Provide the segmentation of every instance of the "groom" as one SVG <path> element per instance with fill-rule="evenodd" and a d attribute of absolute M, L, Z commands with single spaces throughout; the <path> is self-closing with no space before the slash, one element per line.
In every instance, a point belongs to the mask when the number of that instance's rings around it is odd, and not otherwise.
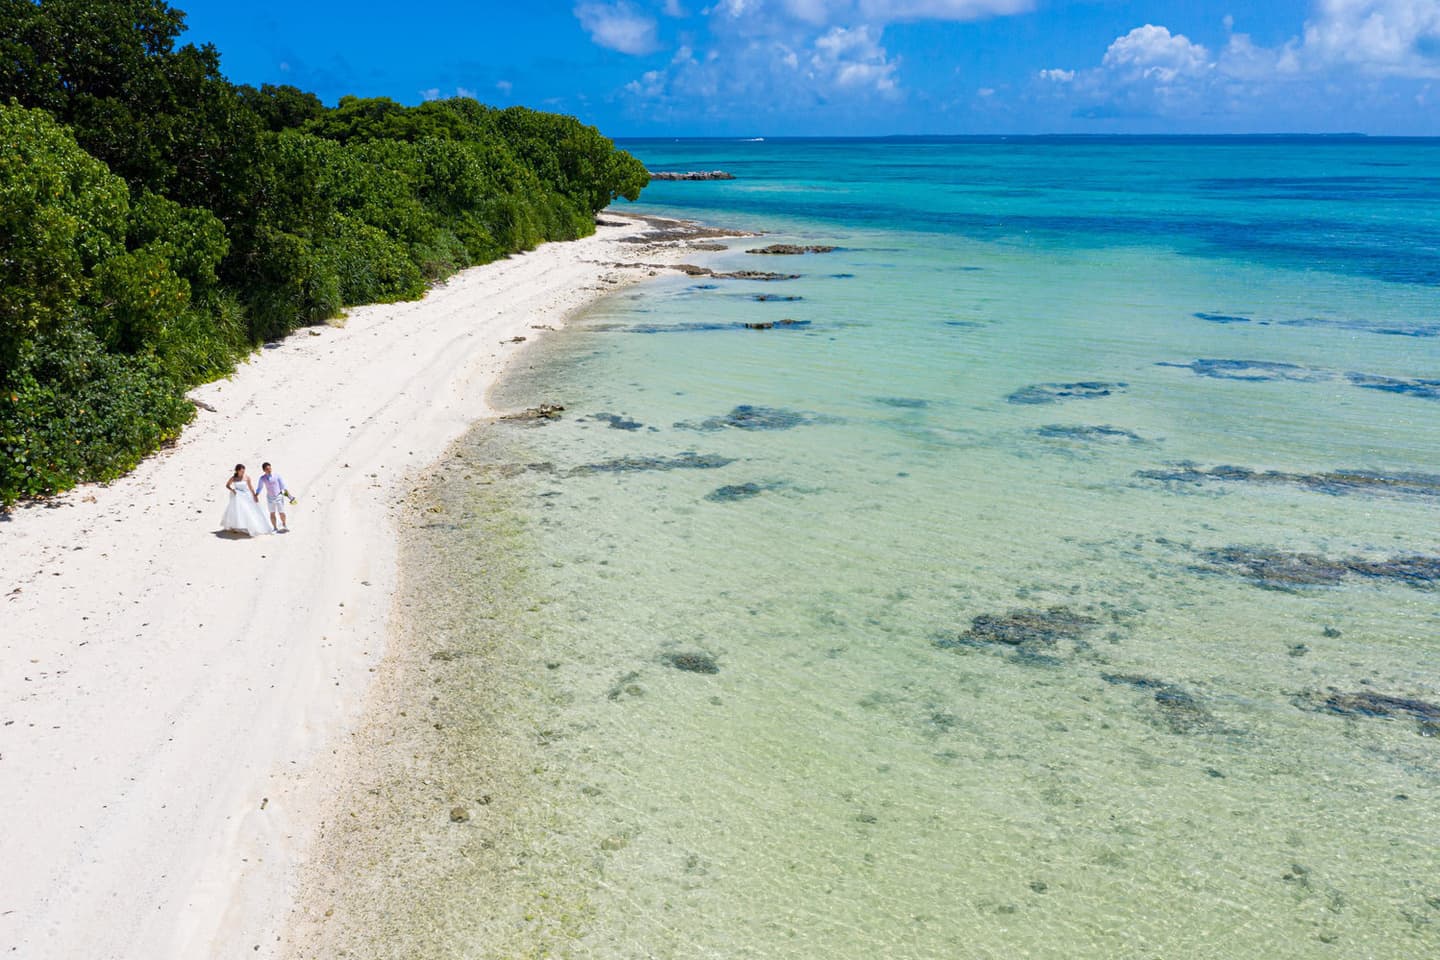
<path fill-rule="evenodd" d="M 267 500 L 271 525 L 277 532 L 283 529 L 288 532 L 288 523 L 285 511 L 285 502 L 288 491 L 282 478 L 272 472 L 272 465 L 266 461 L 262 466 L 263 473 L 257 483 L 257 492 L 264 494 Z M 280 523 L 276 524 L 277 512 Z"/>

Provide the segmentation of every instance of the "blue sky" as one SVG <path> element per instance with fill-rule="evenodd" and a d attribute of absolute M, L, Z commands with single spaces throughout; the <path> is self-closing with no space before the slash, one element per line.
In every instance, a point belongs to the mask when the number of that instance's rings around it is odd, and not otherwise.
<path fill-rule="evenodd" d="M 1088 0 L 597 0 L 488 3 L 430 0 L 409 9 L 371 0 L 236 3 L 231 0 L 177 0 L 189 19 L 188 41 L 216 43 L 225 73 L 238 83 L 294 83 L 332 103 L 345 92 L 415 103 L 427 98 L 469 95 L 498 106 L 518 104 L 573 114 L 614 136 L 745 136 L 1017 133 L 1160 133 L 1339 132 L 1440 136 L 1440 0 Z"/>

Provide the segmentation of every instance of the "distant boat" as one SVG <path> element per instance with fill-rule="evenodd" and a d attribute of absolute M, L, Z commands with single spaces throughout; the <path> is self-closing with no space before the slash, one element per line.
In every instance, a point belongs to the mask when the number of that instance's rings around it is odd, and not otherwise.
<path fill-rule="evenodd" d="M 753 138 L 742 138 L 741 142 L 764 142 L 765 138 L 763 137 L 757 137 Z"/>

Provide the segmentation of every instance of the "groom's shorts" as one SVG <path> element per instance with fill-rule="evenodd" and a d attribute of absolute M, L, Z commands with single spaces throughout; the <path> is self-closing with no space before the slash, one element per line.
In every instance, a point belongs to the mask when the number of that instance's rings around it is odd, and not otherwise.
<path fill-rule="evenodd" d="M 281 495 L 276 496 L 267 496 L 269 512 L 275 513 L 284 512 L 286 504 L 285 496 Z"/>

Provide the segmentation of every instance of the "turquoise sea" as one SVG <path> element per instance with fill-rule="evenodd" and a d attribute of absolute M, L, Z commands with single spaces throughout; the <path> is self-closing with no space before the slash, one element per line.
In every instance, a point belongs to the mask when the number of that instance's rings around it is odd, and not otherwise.
<path fill-rule="evenodd" d="M 466 956 L 929 958 L 1392 958 L 1440 956 L 1440 142 L 1353 139 L 994 139 L 635 141 L 623 144 L 654 170 L 729 170 L 734 181 L 655 183 L 622 209 L 764 232 L 688 258 L 704 266 L 800 274 L 772 282 L 667 275 L 617 294 L 541 345 L 494 399 L 509 408 L 561 401 L 565 417 L 543 426 L 482 425 L 439 473 L 430 492 L 447 518 L 419 528 L 408 556 L 437 583 L 414 613 L 448 648 L 486 651 L 467 682 L 487 709 L 434 702 L 434 716 L 511 746 L 463 775 L 486 783 L 486 841 L 472 844 L 435 939 Z M 834 252 L 768 257 L 744 251 L 775 242 L 834 245 Z"/>

